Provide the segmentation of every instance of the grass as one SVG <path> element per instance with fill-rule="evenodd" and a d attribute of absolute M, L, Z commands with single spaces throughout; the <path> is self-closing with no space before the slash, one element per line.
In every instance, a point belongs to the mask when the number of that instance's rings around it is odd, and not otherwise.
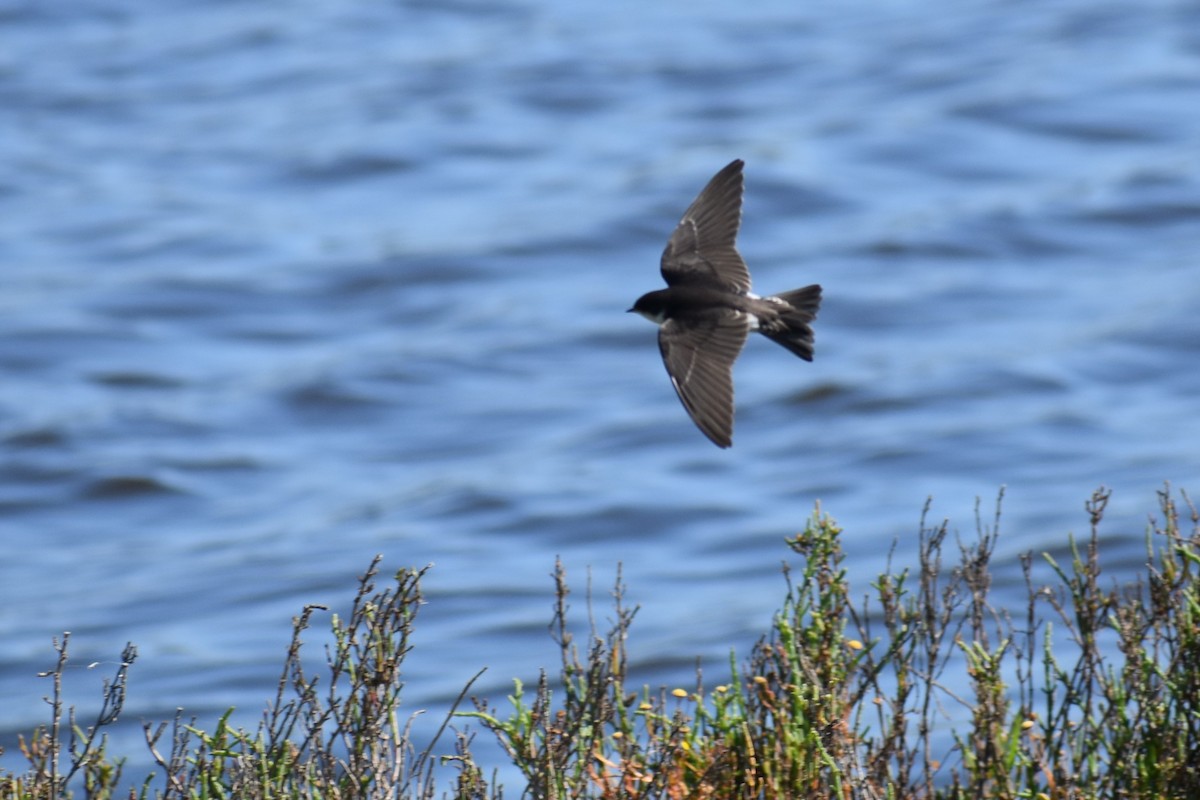
<path fill-rule="evenodd" d="M 230 726 L 228 714 L 209 731 L 182 717 L 144 729 L 156 771 L 129 784 L 103 735 L 120 714 L 136 649 L 128 645 L 96 719 L 83 725 L 62 697 L 62 674 L 69 661 L 69 635 L 56 639 L 49 722 L 20 740 L 24 771 L 0 774 L 0 800 L 66 797 L 113 798 L 503 798 L 504 789 L 472 756 L 472 735 L 494 735 L 525 782 L 511 795 L 535 798 L 897 798 L 1195 798 L 1200 789 L 1200 515 L 1185 495 L 1163 490 L 1146 535 L 1146 568 L 1126 586 L 1101 580 L 1100 532 L 1109 493 L 1100 488 L 1086 504 L 1090 535 L 1068 541 L 1069 564 L 1027 553 L 1021 561 L 1028 602 L 1014 613 L 991 604 L 992 560 L 998 537 L 1001 502 L 970 543 L 950 542 L 947 525 L 921 524 L 918 563 L 909 569 L 890 566 L 868 585 L 850 586 L 836 522 L 818 508 L 801 533 L 787 541 L 795 565 L 784 568 L 784 598 L 768 633 L 716 683 L 671 690 L 629 685 L 625 643 L 636 614 L 617 579 L 610 624 L 579 641 L 571 634 L 568 581 L 560 563 L 556 570 L 556 603 L 552 629 L 562 660 L 528 687 L 519 680 L 503 708 L 477 699 L 465 709 L 469 685 L 431 744 L 416 748 L 402 704 L 403 664 L 421 597 L 422 570 L 402 570 L 384 582 L 378 557 L 361 578 L 350 615 L 330 618 L 332 637 L 319 670 L 306 667 L 302 635 L 325 608 L 308 606 L 296 620 L 281 677 L 261 723 L 253 731 Z"/>

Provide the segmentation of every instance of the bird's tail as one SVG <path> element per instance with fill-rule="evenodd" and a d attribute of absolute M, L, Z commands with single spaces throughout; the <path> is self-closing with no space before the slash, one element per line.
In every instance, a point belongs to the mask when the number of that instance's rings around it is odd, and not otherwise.
<path fill-rule="evenodd" d="M 781 293 L 764 299 L 772 301 L 782 306 L 776 309 L 779 313 L 778 322 L 771 330 L 760 330 L 766 336 L 806 361 L 813 361 L 814 337 L 810 324 L 816 317 L 820 305 L 822 290 L 819 285 L 811 285 L 803 288 Z"/>

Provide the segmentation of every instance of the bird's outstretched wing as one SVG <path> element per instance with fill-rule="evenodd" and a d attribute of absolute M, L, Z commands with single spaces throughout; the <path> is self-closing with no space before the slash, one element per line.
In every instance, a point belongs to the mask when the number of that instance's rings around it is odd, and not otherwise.
<path fill-rule="evenodd" d="M 665 366 L 680 400 L 697 426 L 709 439 L 722 448 L 731 447 L 734 410 L 732 367 L 746 340 L 752 323 L 749 315 L 727 309 L 714 311 L 684 325 L 675 320 L 667 320 L 659 329 L 659 346 Z"/>
<path fill-rule="evenodd" d="M 661 273 L 668 286 L 684 284 L 709 285 L 743 293 L 750 291 L 751 281 L 748 270 L 735 245 L 741 219 L 744 162 L 739 159 L 732 162 L 714 176 L 689 207 L 671 236 L 661 258 Z"/>

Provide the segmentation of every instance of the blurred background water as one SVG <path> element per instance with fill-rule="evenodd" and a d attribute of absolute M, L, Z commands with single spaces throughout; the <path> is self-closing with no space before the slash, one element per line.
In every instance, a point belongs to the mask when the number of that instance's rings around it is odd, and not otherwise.
<path fill-rule="evenodd" d="M 179 705 L 209 724 L 230 705 L 251 725 L 274 690 L 293 615 L 309 602 L 345 609 L 357 576 L 379 552 L 388 571 L 432 563 L 405 690 L 409 708 L 444 709 L 478 668 L 489 667 L 475 691 L 496 699 L 556 660 L 549 636 L 554 557 L 561 556 L 580 597 L 590 571 L 601 613 L 619 563 L 640 611 L 629 650 L 638 681 L 690 685 L 697 657 L 712 676 L 763 632 L 782 596 L 783 538 L 801 527 L 817 501 L 844 525 L 848 563 L 862 590 L 896 539 L 898 564 L 912 564 L 921 505 L 969 535 L 977 497 L 989 508 L 1005 485 L 998 602 L 1020 603 L 1017 554 L 1063 547 L 1068 532 L 1087 530 L 1081 504 L 1099 483 L 1114 488 L 1103 557 L 1114 580 L 1140 563 L 1144 525 L 1163 481 L 1196 488 L 1200 439 L 1200 3 L 1179 1 L 634 3 L 564 4 L 540 0 L 185 2 L 0 0 L 0 698 L 0 745 L 44 719 L 51 636 L 70 629 L 77 663 L 106 662 L 68 675 L 69 697 L 86 715 L 126 640 L 138 645 L 121 746 L 137 764 L 141 721 L 167 720 Z M 679 215 L 711 174 L 736 156 L 748 161 L 742 249 L 761 293 L 824 284 L 813 365 L 755 338 L 737 365 L 738 413 L 733 450 L 713 448 L 686 418 L 661 367 L 653 327 L 623 309 L 660 282 L 657 257 Z"/>

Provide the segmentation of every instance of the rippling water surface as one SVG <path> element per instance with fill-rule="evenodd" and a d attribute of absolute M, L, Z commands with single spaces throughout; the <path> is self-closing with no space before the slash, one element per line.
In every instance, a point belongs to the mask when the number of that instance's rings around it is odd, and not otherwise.
<path fill-rule="evenodd" d="M 556 657 L 548 636 L 553 560 L 560 555 L 581 596 L 589 571 L 601 599 L 620 562 L 639 612 L 630 651 L 640 681 L 688 681 L 697 656 L 719 674 L 732 647 L 744 653 L 781 599 L 782 538 L 801 526 L 817 501 L 841 522 L 854 576 L 870 576 L 898 537 L 897 561 L 909 564 L 922 502 L 969 534 L 975 501 L 1007 487 L 998 569 L 1087 527 L 1081 503 L 1102 482 L 1115 490 L 1105 536 L 1110 575 L 1137 565 L 1145 517 L 1164 481 L 1196 488 L 1200 437 L 1200 4 L 1189 2 L 608 3 L 586 8 L 546 2 L 161 2 L 87 0 L 66 4 L 0 1 L 0 635 L 0 744 L 43 719 L 50 636 L 70 629 L 79 663 L 116 660 L 126 640 L 139 645 L 127 712 L 131 739 L 181 705 L 206 720 L 235 704 L 250 724 L 272 691 L 293 616 L 308 602 L 344 607 L 371 556 L 382 552 L 386 570 L 433 563 L 406 688 L 411 707 L 444 707 L 481 666 L 480 692 L 502 697 L 514 676 L 530 680 Z M 679 214 L 711 174 L 736 156 L 748 161 L 742 249 L 761 292 L 824 284 L 817 358 L 811 366 L 756 338 L 737 365 L 738 415 L 733 450 L 714 449 L 687 420 L 661 367 L 652 326 L 622 310 L 659 283 L 657 256 Z M 79 670 L 72 699 L 87 710 L 100 675 Z"/>

